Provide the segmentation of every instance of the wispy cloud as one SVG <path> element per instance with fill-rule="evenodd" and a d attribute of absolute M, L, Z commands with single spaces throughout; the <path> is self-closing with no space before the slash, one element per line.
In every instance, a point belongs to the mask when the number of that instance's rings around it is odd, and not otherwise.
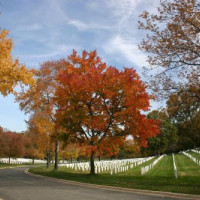
<path fill-rule="evenodd" d="M 138 7 L 141 2 L 141 0 L 108 0 L 110 1 L 106 1 L 106 5 L 111 8 L 113 13 L 115 17 L 119 17 L 118 27 L 119 31 L 128 24 L 127 23 L 127 22 L 132 15 L 133 17 L 136 11 L 137 5 Z"/>
<path fill-rule="evenodd" d="M 103 30 L 110 30 L 111 28 L 110 26 L 104 25 L 100 25 L 96 23 L 87 23 L 80 20 L 72 20 L 68 19 L 67 21 L 67 25 L 68 24 L 75 26 L 79 31 L 85 31 L 98 29 Z"/>
<path fill-rule="evenodd" d="M 132 63 L 140 67 L 146 66 L 147 64 L 146 59 L 147 59 L 146 55 L 139 50 L 137 45 L 134 41 L 130 41 L 122 38 L 118 35 L 113 38 L 107 43 L 104 46 L 105 51 L 109 54 L 110 54 L 116 55 L 115 54 L 121 55 L 131 63 Z"/>

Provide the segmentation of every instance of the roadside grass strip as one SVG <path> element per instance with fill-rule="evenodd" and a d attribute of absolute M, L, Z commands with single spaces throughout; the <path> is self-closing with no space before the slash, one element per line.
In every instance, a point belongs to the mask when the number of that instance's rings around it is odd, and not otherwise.
<path fill-rule="evenodd" d="M 176 179 L 178 178 L 178 174 L 176 165 L 175 160 L 174 154 L 172 152 L 173 163 L 174 171 L 174 175 Z"/>
<path fill-rule="evenodd" d="M 163 156 L 160 156 L 150 164 L 144 167 L 141 167 L 141 175 L 145 174 L 146 173 L 154 167 L 165 155 L 161 155 Z"/>
<path fill-rule="evenodd" d="M 199 160 L 191 155 L 191 154 L 186 153 L 188 152 L 182 152 L 184 155 L 188 157 L 194 162 L 198 165 L 200 165 L 200 160 Z"/>
<path fill-rule="evenodd" d="M 103 173 L 110 173 L 111 175 L 128 171 L 128 170 L 132 169 L 137 166 L 142 164 L 143 163 L 153 159 L 155 157 L 148 157 L 146 158 L 142 158 L 126 159 L 120 160 L 102 161 L 95 161 L 95 172 L 96 174 Z M 84 162 L 80 163 L 75 163 L 63 164 L 59 164 L 59 166 L 63 167 L 70 168 L 76 171 L 89 172 L 90 170 L 90 163 L 88 162 Z"/>
<path fill-rule="evenodd" d="M 13 167 L 18 166 L 25 166 L 22 164 L 10 164 L 4 163 L 0 163 L 0 169 Z"/>

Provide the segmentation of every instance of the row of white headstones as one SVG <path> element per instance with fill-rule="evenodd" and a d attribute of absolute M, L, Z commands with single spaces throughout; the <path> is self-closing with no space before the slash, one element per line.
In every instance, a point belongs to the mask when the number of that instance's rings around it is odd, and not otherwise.
<path fill-rule="evenodd" d="M 154 167 L 165 155 L 162 155 L 160 156 L 150 164 L 146 166 L 142 167 L 141 168 L 141 175 L 142 175 L 146 173 Z"/>
<path fill-rule="evenodd" d="M 156 165 L 165 155 L 161 155 L 163 156 L 158 157 L 154 162 L 146 166 L 141 168 L 141 173 L 142 175 L 146 173 Z M 200 165 L 200 160 L 197 160 L 199 159 L 193 157 L 192 155 L 187 153 L 188 152 L 182 152 L 184 155 L 188 157 L 197 164 Z M 174 172 L 175 178 L 178 178 L 178 172 L 175 161 L 174 154 L 172 154 L 173 162 Z M 194 150 L 190 150 L 192 151 L 200 154 L 200 151 L 193 149 Z"/>
<path fill-rule="evenodd" d="M 182 152 L 184 155 L 188 157 L 194 162 L 198 165 L 200 165 L 200 160 L 198 160 L 198 159 L 193 157 L 192 155 L 187 153 L 188 152 Z"/>
<path fill-rule="evenodd" d="M 108 172 L 112 175 L 113 174 L 124 172 L 137 166 L 154 158 L 155 157 L 149 157 L 145 158 L 140 158 L 126 159 L 120 160 L 102 161 L 95 161 L 95 172 L 96 174 L 104 172 Z M 76 163 L 64 164 L 59 164 L 59 166 L 64 166 L 68 168 L 71 168 L 75 170 L 83 171 L 89 171 L 90 169 L 90 163 L 88 162 L 84 162 L 80 163 Z"/>
<path fill-rule="evenodd" d="M 137 166 L 154 158 L 155 157 L 148 157 L 146 158 L 136 158 L 119 160 L 103 161 L 95 161 L 95 173 L 108 172 L 112 175 L 113 174 L 124 172 Z M 85 171 L 89 171 L 90 169 L 90 163 L 88 162 L 84 162 L 80 163 L 75 163 L 59 164 L 59 166 L 63 166 L 74 169 L 74 170 Z M 161 155 L 163 156 L 160 156 L 150 164 L 141 168 L 141 173 L 142 175 L 146 173 L 154 167 L 165 155 Z M 31 164 L 33 161 L 33 159 L 21 158 L 10 158 L 10 163 L 13 164 Z M 195 162 L 196 164 L 200 165 L 200 160 L 199 160 L 186 152 L 181 152 Z M 175 177 L 177 178 L 177 168 L 175 162 L 174 156 L 172 153 Z M 35 158 L 34 163 L 39 164 L 45 164 L 47 160 L 42 160 L 36 159 Z M 0 158 L 0 162 L 3 163 L 9 163 L 9 158 Z M 190 151 L 192 151 L 200 154 L 200 151 L 194 149 Z"/>
<path fill-rule="evenodd" d="M 196 153 L 200 154 L 200 151 L 198 150 L 193 149 L 190 151 L 192 151 Z"/>
<path fill-rule="evenodd" d="M 7 158 L 0 158 L 0 163 L 2 163 L 9 164 L 7 163 L 14 164 L 31 164 L 33 163 L 33 159 L 23 158 L 9 158 L 11 159 Z M 46 162 L 46 160 L 34 159 L 34 163 L 37 164 L 45 164 Z"/>
<path fill-rule="evenodd" d="M 178 178 L 178 171 L 176 166 L 174 153 L 172 153 L 173 163 L 174 170 L 174 174 L 176 179 Z"/>

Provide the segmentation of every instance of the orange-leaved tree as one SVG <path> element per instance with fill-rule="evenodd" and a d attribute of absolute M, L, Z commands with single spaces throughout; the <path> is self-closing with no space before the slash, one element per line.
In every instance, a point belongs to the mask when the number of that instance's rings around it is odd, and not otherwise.
<path fill-rule="evenodd" d="M 0 28 L 0 94 L 4 95 L 5 96 L 9 94 L 10 93 L 14 92 L 14 87 L 19 83 L 27 85 L 32 84 L 34 84 L 33 73 L 23 65 L 19 64 L 19 60 L 13 60 L 11 53 L 13 46 L 12 40 L 8 38 L 7 39 L 8 31 L 6 30 L 1 30 Z"/>
<path fill-rule="evenodd" d="M 99 158 L 99 162 L 101 157 L 111 158 L 111 159 L 118 156 L 119 152 L 120 152 L 120 148 L 123 144 L 125 139 L 124 137 L 111 137 L 113 138 L 109 138 L 101 142 L 97 147 L 97 151 L 95 155 L 97 155 Z"/>
<path fill-rule="evenodd" d="M 28 126 L 28 130 L 26 135 L 31 139 L 31 144 L 29 147 L 29 157 L 32 157 L 33 159 L 37 156 L 45 155 L 47 159 L 46 167 L 49 168 L 51 159 L 51 157 L 53 150 L 53 144 L 51 140 L 51 134 L 54 130 L 54 125 L 49 119 L 49 118 L 48 114 L 38 110 L 39 111 L 36 111 L 32 114 L 27 122 L 26 122 Z"/>
<path fill-rule="evenodd" d="M 103 142 L 107 140 L 112 141 L 119 137 L 126 137 L 129 135 L 139 138 L 145 146 L 148 137 L 159 133 L 159 129 L 158 122 L 151 119 L 147 119 L 145 115 L 140 113 L 143 111 L 147 111 L 149 107 L 149 97 L 145 90 L 145 87 L 135 70 L 126 68 L 122 71 L 117 70 L 115 67 L 110 67 L 103 63 L 96 53 L 96 51 L 89 52 L 83 51 L 82 55 L 78 55 L 75 49 L 65 62 L 66 68 L 59 73 L 57 90 L 55 94 L 59 108 L 56 113 L 57 121 L 65 130 L 68 135 L 79 142 L 90 146 L 91 149 L 90 162 L 91 169 L 90 174 L 95 174 L 94 157 L 97 147 Z"/>
<path fill-rule="evenodd" d="M 20 104 L 21 109 L 28 113 L 35 112 L 39 112 L 41 116 L 45 116 L 45 123 L 41 123 L 43 122 L 43 120 L 39 120 L 36 122 L 39 126 L 42 131 L 51 129 L 51 131 L 46 131 L 50 134 L 49 135 L 53 137 L 55 142 L 55 168 L 53 169 L 57 170 L 58 168 L 58 148 L 59 150 L 58 144 L 59 146 L 58 139 L 58 129 L 56 128 L 55 119 L 55 112 L 57 108 L 58 110 L 58 105 L 54 99 L 54 95 L 56 86 L 57 86 L 57 82 L 55 78 L 59 70 L 60 70 L 65 67 L 65 62 L 64 60 L 61 60 L 57 61 L 49 61 L 42 64 L 40 68 L 36 71 L 35 75 L 36 85 L 35 87 L 32 87 L 28 90 L 22 92 L 18 94 L 17 100 Z"/>

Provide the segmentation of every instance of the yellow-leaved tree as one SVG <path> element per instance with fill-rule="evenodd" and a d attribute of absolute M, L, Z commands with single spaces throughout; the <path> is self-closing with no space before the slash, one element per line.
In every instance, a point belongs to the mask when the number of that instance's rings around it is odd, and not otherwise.
<path fill-rule="evenodd" d="M 14 89 L 17 84 L 29 85 L 34 83 L 33 74 L 33 72 L 25 67 L 26 66 L 20 64 L 18 59 L 14 60 L 12 57 L 11 52 L 13 47 L 13 43 L 11 39 L 6 37 L 8 36 L 8 30 L 1 30 L 0 28 L 0 93 L 4 96 L 14 92 Z"/>

